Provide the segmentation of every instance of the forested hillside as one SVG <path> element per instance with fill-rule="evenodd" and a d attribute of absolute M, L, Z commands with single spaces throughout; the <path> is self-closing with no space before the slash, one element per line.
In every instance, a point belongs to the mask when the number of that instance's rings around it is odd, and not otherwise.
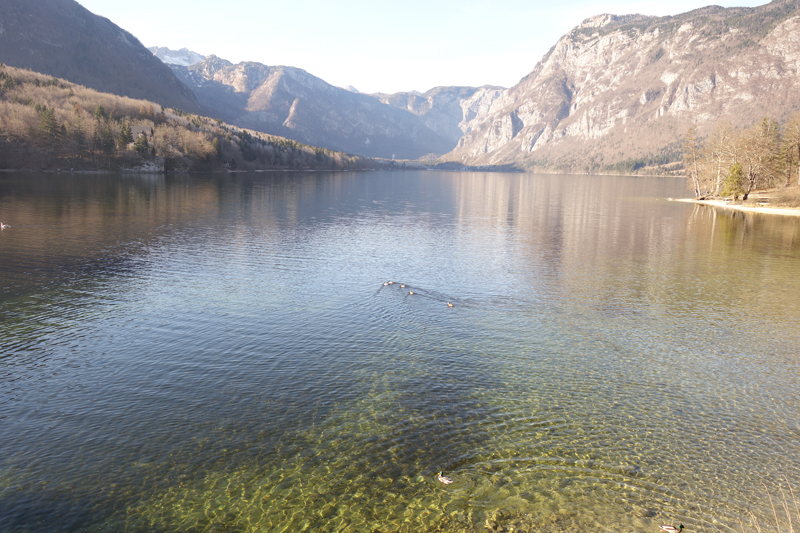
<path fill-rule="evenodd" d="M 0 169 L 46 169 L 105 170 L 133 169 L 159 171 L 191 171 L 281 169 L 339 169 L 374 168 L 379 162 L 339 152 L 309 146 L 287 139 L 233 127 L 218 120 L 163 107 L 152 102 L 106 94 L 60 79 L 0 64 Z"/>

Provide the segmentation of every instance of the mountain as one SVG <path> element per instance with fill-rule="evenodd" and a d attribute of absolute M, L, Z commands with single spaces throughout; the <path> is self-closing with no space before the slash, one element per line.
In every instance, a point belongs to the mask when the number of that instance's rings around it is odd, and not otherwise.
<path fill-rule="evenodd" d="M 427 127 L 419 117 L 405 110 L 384 104 L 374 97 L 333 86 L 299 68 L 283 66 L 268 66 L 254 62 L 233 63 L 212 55 L 200 62 L 187 67 L 171 65 L 172 71 L 192 89 L 201 105 L 232 124 L 290 138 L 304 143 L 371 157 L 414 159 L 432 152 L 443 155 L 454 147 L 455 141 Z"/>
<path fill-rule="evenodd" d="M 164 105 L 194 112 L 200 109 L 192 92 L 176 78 L 169 68 L 144 47 L 135 37 L 103 17 L 96 16 L 73 0 L 0 0 L 0 61 L 8 65 L 27 69 L 68 80 L 101 91 L 136 98 L 146 99 Z"/>
<path fill-rule="evenodd" d="M 0 65 L 0 169 L 132 170 L 144 172 L 299 169 L 331 170 L 396 167 L 395 162 L 381 162 L 301 144 L 287 139 L 230 126 L 218 120 L 161 107 L 152 102 L 103 93 L 60 79 L 23 69 Z"/>
<path fill-rule="evenodd" d="M 205 59 L 205 56 L 189 50 L 186 47 L 179 50 L 172 50 L 166 47 L 153 46 L 148 48 L 153 54 L 163 62 L 169 65 L 176 65 L 189 66 Z"/>
<path fill-rule="evenodd" d="M 719 121 L 730 120 L 734 126 L 746 126 L 766 115 L 780 120 L 800 108 L 800 13 L 797 0 L 778 0 L 756 8 L 724 8 L 712 6 L 669 17 L 599 15 L 588 19 L 559 40 L 526 77 L 503 93 L 466 124 L 467 131 L 444 160 L 472 164 L 513 164 L 526 168 L 581 171 L 599 171 L 625 167 L 629 170 L 677 160 L 682 136 L 692 123 L 697 123 L 700 135 L 707 134 Z"/>
<path fill-rule="evenodd" d="M 485 86 L 480 88 L 466 87 L 436 87 L 422 94 L 416 91 L 387 94 L 381 93 L 373 95 L 384 103 L 407 111 L 422 118 L 423 122 L 428 128 L 450 140 L 454 146 L 465 133 L 471 130 L 470 122 L 479 114 L 485 114 L 493 102 L 503 93 L 504 88 L 492 86 Z"/>

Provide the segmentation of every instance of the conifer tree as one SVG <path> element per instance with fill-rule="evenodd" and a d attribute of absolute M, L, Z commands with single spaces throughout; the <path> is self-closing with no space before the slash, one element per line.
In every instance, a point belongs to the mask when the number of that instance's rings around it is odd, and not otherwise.
<path fill-rule="evenodd" d="M 101 149 L 104 153 L 109 154 L 113 152 L 115 147 L 114 138 L 109 125 L 106 125 L 104 129 L 100 132 L 100 139 Z"/>
<path fill-rule="evenodd" d="M 144 156 L 149 151 L 149 147 L 146 135 L 139 135 L 136 140 L 134 144 L 134 149 L 140 154 L 138 155 Z"/>
<path fill-rule="evenodd" d="M 731 168 L 730 172 L 724 181 L 724 186 L 722 192 L 722 196 L 733 196 L 734 199 L 746 194 L 745 186 L 744 185 L 745 177 L 744 172 L 740 163 L 736 162 Z"/>
<path fill-rule="evenodd" d="M 58 139 L 58 134 L 60 129 L 53 110 L 46 107 L 43 107 L 40 113 L 39 132 L 40 140 L 43 145 L 51 145 L 56 143 Z"/>
<path fill-rule="evenodd" d="M 133 142 L 132 131 L 130 125 L 126 123 L 122 125 L 120 129 L 119 140 L 119 146 L 123 149 Z"/>

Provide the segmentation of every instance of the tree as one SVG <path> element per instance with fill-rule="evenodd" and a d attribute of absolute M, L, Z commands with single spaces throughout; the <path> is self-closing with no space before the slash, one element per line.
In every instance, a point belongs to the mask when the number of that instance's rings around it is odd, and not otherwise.
<path fill-rule="evenodd" d="M 709 138 L 706 148 L 703 152 L 700 176 L 700 182 L 715 196 L 720 196 L 724 180 L 731 166 L 735 160 L 735 151 L 733 142 L 734 134 L 730 123 L 723 123 L 716 128 Z"/>
<path fill-rule="evenodd" d="M 77 153 L 79 154 L 84 151 L 86 145 L 86 141 L 83 127 L 83 123 L 80 108 L 76 105 L 74 109 L 75 117 L 74 124 L 72 128 L 71 138 Z"/>
<path fill-rule="evenodd" d="M 684 161 L 684 166 L 691 181 L 694 192 L 697 199 L 701 198 L 701 190 L 699 180 L 699 166 L 698 162 L 699 154 L 699 150 L 696 135 L 696 126 L 692 125 L 685 135 L 683 147 Z"/>
<path fill-rule="evenodd" d="M 109 125 L 106 125 L 104 129 L 101 130 L 100 135 L 100 148 L 104 153 L 109 154 L 113 153 L 115 147 L 114 138 Z"/>
<path fill-rule="evenodd" d="M 124 148 L 134 141 L 130 125 L 126 123 L 122 125 L 120 129 L 119 140 L 119 147 Z"/>
<path fill-rule="evenodd" d="M 137 138 L 134 144 L 134 148 L 141 156 L 145 156 L 149 152 L 149 147 L 146 135 L 140 134 Z"/>
<path fill-rule="evenodd" d="M 724 186 L 722 191 L 722 195 L 727 196 L 731 196 L 735 199 L 742 195 L 746 194 L 744 183 L 745 176 L 741 164 L 737 162 L 731 168 L 729 173 L 724 180 Z"/>
<path fill-rule="evenodd" d="M 777 174 L 777 156 L 779 152 L 780 138 L 778 126 L 776 122 L 765 117 L 760 124 L 754 126 L 743 132 L 740 145 L 739 163 L 741 162 L 744 175 L 743 182 L 744 193 L 742 198 L 746 200 L 752 190 L 760 187 L 772 185 Z"/>
<path fill-rule="evenodd" d="M 798 172 L 798 186 L 800 186 L 800 115 L 794 115 L 789 121 L 786 126 L 783 138 L 783 144 L 786 155 L 787 167 L 785 186 L 789 186 L 791 178 L 792 167 L 796 165 Z"/>
<path fill-rule="evenodd" d="M 55 117 L 55 114 L 52 108 L 48 109 L 46 106 L 40 108 L 39 117 L 39 126 L 37 134 L 38 140 L 44 154 L 44 162 L 45 166 L 49 165 L 51 157 L 55 151 L 59 143 L 61 129 Z"/>
<path fill-rule="evenodd" d="M 102 106 L 98 104 L 95 109 L 94 116 L 95 120 L 99 121 L 102 119 L 106 118 L 106 114 L 104 109 L 103 106 Z"/>
<path fill-rule="evenodd" d="M 56 143 L 58 139 L 58 134 L 60 129 L 53 110 L 46 107 L 43 107 L 40 113 L 39 130 L 39 134 L 40 142 L 44 145 L 51 145 Z"/>

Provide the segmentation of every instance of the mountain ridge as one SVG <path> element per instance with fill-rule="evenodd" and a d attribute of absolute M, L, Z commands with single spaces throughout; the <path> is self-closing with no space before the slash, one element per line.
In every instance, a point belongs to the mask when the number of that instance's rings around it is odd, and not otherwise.
<path fill-rule="evenodd" d="M 216 112 L 225 120 L 237 125 L 291 138 L 305 143 L 367 156 L 391 159 L 415 159 L 431 153 L 444 154 L 454 147 L 459 137 L 446 132 L 452 120 L 444 127 L 431 127 L 421 118 L 403 107 L 385 104 L 374 96 L 336 87 L 300 68 L 285 66 L 270 66 L 251 61 L 236 64 L 210 54 L 204 60 L 189 66 L 169 65 L 173 72 L 193 91 L 201 105 Z"/>
<path fill-rule="evenodd" d="M 200 108 L 192 92 L 176 78 L 169 68 L 156 58 L 131 34 L 107 19 L 93 14 L 73 0 L 37 0 L 33 2 L 14 0 L 0 0 L 0 61 L 11 66 L 23 68 L 60 78 L 101 91 L 134 98 L 143 98 L 171 107 L 197 112 Z"/>
<path fill-rule="evenodd" d="M 167 47 L 162 47 L 154 46 L 148 48 L 153 54 L 155 56 L 163 62 L 169 65 L 172 64 L 185 66 L 189 66 L 200 61 L 204 60 L 206 56 L 194 52 L 185 47 L 179 50 L 173 50 Z"/>
<path fill-rule="evenodd" d="M 467 164 L 516 164 L 524 168 L 596 172 L 624 161 L 677 161 L 681 137 L 693 122 L 705 133 L 719 120 L 729 120 L 736 126 L 745 126 L 767 114 L 779 118 L 798 108 L 800 89 L 797 73 L 800 62 L 800 15 L 797 1 L 780 0 L 755 8 L 726 8 L 710 6 L 674 16 L 663 17 L 600 15 L 591 17 L 562 37 L 521 81 L 498 97 L 487 112 L 475 117 L 456 148 L 442 159 Z"/>

